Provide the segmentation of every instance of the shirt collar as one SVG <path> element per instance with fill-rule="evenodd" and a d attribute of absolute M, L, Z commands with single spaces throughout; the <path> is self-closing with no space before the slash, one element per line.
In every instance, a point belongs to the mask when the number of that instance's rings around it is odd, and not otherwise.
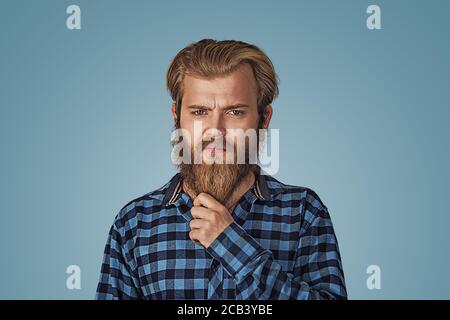
<path fill-rule="evenodd" d="M 178 199 L 181 194 L 182 190 L 182 178 L 180 173 L 177 173 L 170 181 L 164 197 L 162 201 L 162 205 L 165 206 L 169 206 L 173 204 Z"/>

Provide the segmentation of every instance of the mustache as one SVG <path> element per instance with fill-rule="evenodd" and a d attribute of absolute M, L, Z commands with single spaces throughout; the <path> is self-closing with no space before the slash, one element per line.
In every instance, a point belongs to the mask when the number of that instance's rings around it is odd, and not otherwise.
<path fill-rule="evenodd" d="M 201 150 L 203 150 L 207 149 L 210 145 L 215 148 L 219 148 L 224 151 L 228 150 L 227 149 L 227 144 L 226 140 L 224 143 L 217 143 L 216 140 L 212 140 L 214 141 L 202 141 L 196 144 L 197 149 L 198 148 L 201 147 Z M 231 146 L 235 147 L 234 144 L 230 143 L 231 145 Z"/>

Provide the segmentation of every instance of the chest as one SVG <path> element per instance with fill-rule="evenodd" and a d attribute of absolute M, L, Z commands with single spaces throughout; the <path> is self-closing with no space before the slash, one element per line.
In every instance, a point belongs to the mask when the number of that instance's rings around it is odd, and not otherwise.
<path fill-rule="evenodd" d="M 171 221 L 161 221 L 147 228 L 140 228 L 137 233 L 134 251 L 134 258 L 142 292 L 145 297 L 151 299 L 234 299 L 239 286 L 235 282 L 219 263 L 211 257 L 205 248 L 191 241 L 189 237 L 189 224 L 185 221 L 179 219 Z M 267 224 L 263 221 L 252 221 L 248 220 L 242 225 L 250 235 L 256 239 L 264 248 L 272 251 L 272 258 L 281 265 L 282 269 L 288 272 L 294 268 L 295 254 L 298 243 L 298 231 L 294 225 Z"/>

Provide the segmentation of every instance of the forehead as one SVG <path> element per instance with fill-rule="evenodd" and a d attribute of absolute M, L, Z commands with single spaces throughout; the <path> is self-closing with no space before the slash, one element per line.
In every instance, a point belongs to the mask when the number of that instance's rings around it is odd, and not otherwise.
<path fill-rule="evenodd" d="M 257 103 L 257 87 L 251 66 L 247 64 L 243 64 L 234 71 L 226 76 L 213 78 L 200 78 L 186 75 L 183 81 L 183 104 L 224 104 L 232 104 L 239 103 L 252 105 Z"/>

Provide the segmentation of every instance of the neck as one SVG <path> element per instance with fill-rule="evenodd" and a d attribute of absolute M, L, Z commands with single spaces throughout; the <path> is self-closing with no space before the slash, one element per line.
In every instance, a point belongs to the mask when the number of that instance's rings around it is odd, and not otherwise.
<path fill-rule="evenodd" d="M 256 177 L 253 171 L 250 171 L 248 175 L 244 177 L 238 186 L 236 187 L 226 203 L 222 204 L 231 212 L 237 203 L 244 194 L 254 185 Z M 193 199 L 198 195 L 187 185 L 184 180 L 182 186 L 184 191 Z"/>

